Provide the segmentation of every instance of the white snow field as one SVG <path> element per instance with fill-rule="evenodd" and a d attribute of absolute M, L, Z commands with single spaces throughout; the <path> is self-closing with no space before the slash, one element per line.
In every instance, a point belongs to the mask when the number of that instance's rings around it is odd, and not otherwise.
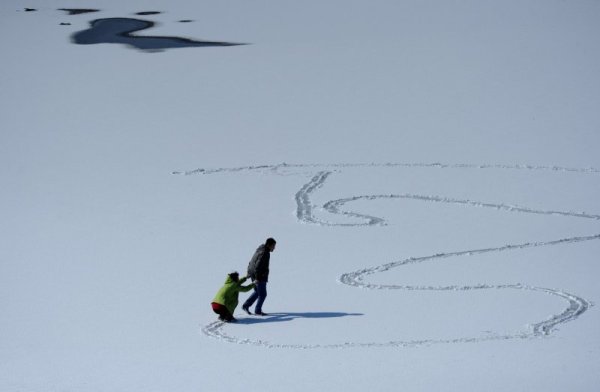
<path fill-rule="evenodd" d="M 600 263 L 600 1 L 229 1 L 3 0 L 0 11 L 0 392 L 395 391 L 595 391 L 600 384 Z M 237 307 L 238 323 L 219 323 L 209 304 L 231 270 L 244 271 L 256 247 L 271 236 L 277 239 L 263 317 L 246 315 Z"/>

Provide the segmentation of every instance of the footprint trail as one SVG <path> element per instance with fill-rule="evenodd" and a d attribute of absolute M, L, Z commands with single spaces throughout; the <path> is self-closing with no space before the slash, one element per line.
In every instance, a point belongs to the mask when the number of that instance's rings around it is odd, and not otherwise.
<path fill-rule="evenodd" d="M 513 252 L 526 249 L 577 244 L 588 241 L 600 240 L 600 233 L 586 236 L 571 237 L 548 241 L 520 243 L 482 249 L 470 249 L 409 258 L 342 274 L 338 279 L 340 283 L 354 287 L 371 290 L 448 291 L 493 290 L 526 290 L 552 295 L 567 303 L 565 309 L 561 313 L 530 324 L 529 330 L 511 334 L 490 334 L 481 336 L 459 337 L 451 339 L 398 340 L 383 342 L 349 342 L 338 344 L 279 344 L 258 340 L 245 339 L 229 335 L 225 331 L 225 323 L 213 322 L 202 328 L 202 332 L 206 335 L 226 342 L 274 348 L 305 349 L 326 348 L 391 347 L 415 347 L 436 344 L 473 343 L 495 340 L 528 339 L 547 336 L 556 331 L 558 326 L 575 320 L 583 314 L 592 306 L 591 302 L 577 295 L 561 290 L 520 284 L 488 284 L 437 286 L 415 285 L 381 285 L 369 283 L 366 277 L 410 264 L 441 261 L 492 253 Z M 357 201 L 369 201 L 381 199 L 406 199 L 434 203 L 441 203 L 499 210 L 511 213 L 562 216 L 591 220 L 600 220 L 600 215 L 577 212 L 553 210 L 543 210 L 508 204 L 499 204 L 467 199 L 457 199 L 440 196 L 410 194 L 360 195 L 328 201 L 322 205 L 314 204 L 311 196 L 325 186 L 330 177 L 341 170 L 358 167 L 384 167 L 452 169 L 494 169 L 565 172 L 591 174 L 600 173 L 599 169 L 591 168 L 580 169 L 554 166 L 449 164 L 433 163 L 388 163 L 384 164 L 288 164 L 251 166 L 235 168 L 203 169 L 172 173 L 184 175 L 247 172 L 262 172 L 280 174 L 287 172 L 312 171 L 311 179 L 295 194 L 297 220 L 301 223 L 325 226 L 386 226 L 385 218 L 362 214 L 347 208 L 350 204 Z M 316 216 L 317 211 L 331 214 L 351 221 L 343 223 L 327 221 Z"/>

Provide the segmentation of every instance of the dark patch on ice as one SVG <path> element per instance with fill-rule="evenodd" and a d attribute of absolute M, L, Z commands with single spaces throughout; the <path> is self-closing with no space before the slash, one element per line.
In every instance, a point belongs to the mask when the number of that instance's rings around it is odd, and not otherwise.
<path fill-rule="evenodd" d="M 70 8 L 60 8 L 59 11 L 64 11 L 68 13 L 70 15 L 77 15 L 87 13 L 99 12 L 101 10 L 95 9 L 90 9 Z"/>
<path fill-rule="evenodd" d="M 70 23 L 63 22 L 59 24 L 62 26 L 69 26 L 72 24 Z"/>
<path fill-rule="evenodd" d="M 153 27 L 155 23 L 150 21 L 128 18 L 105 18 L 90 21 L 91 28 L 76 33 L 72 35 L 72 42 L 76 44 L 87 45 L 93 44 L 112 43 L 129 45 L 138 49 L 149 51 L 157 51 L 174 48 L 201 47 L 212 47 L 246 45 L 241 43 L 220 42 L 210 41 L 198 41 L 190 39 L 178 37 L 152 36 L 142 36 L 134 35 L 133 33 Z"/>
<path fill-rule="evenodd" d="M 31 8 L 24 8 L 24 11 L 27 12 L 32 12 L 37 11 L 37 9 Z"/>
<path fill-rule="evenodd" d="M 159 11 L 143 11 L 141 12 L 137 12 L 136 15 L 144 16 L 147 15 L 155 15 L 163 13 Z"/>
<path fill-rule="evenodd" d="M 189 23 L 193 22 L 193 20 L 189 20 L 185 19 L 187 20 L 180 20 L 177 22 L 182 23 Z"/>

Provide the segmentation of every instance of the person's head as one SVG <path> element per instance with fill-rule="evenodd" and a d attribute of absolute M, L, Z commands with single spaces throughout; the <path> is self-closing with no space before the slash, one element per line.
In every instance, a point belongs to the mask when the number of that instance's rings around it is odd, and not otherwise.
<path fill-rule="evenodd" d="M 236 271 L 232 272 L 227 275 L 233 280 L 231 281 L 238 282 L 239 280 L 239 273 Z"/>
<path fill-rule="evenodd" d="M 276 240 L 272 238 L 268 238 L 265 243 L 265 245 L 267 249 L 269 252 L 273 252 L 275 250 L 276 244 Z"/>

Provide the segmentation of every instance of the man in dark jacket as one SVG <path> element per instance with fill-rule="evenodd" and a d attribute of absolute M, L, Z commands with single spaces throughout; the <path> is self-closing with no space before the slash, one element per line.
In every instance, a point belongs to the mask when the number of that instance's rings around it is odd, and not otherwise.
<path fill-rule="evenodd" d="M 270 253 L 275 250 L 276 242 L 273 238 L 268 238 L 265 243 L 259 246 L 250 261 L 248 267 L 248 277 L 250 277 L 255 284 L 254 291 L 252 295 L 244 302 L 242 309 L 249 314 L 251 314 L 249 308 L 257 301 L 255 312 L 256 315 L 264 316 L 268 314 L 262 312 L 262 307 L 267 295 L 267 285 L 269 274 Z"/>

